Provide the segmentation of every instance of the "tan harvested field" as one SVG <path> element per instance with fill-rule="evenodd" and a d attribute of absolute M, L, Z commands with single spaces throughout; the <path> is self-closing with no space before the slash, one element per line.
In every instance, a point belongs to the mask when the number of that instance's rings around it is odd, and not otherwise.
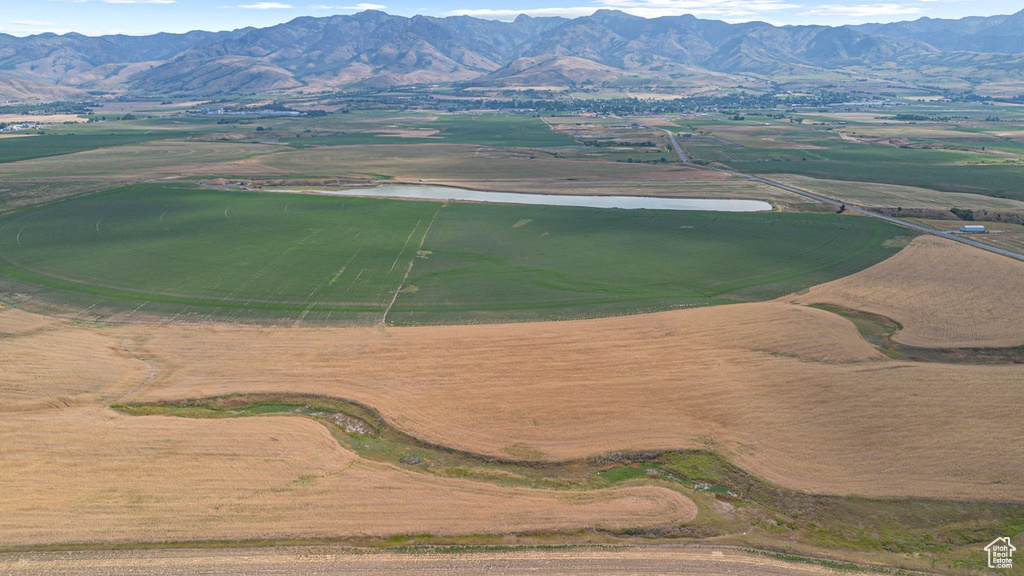
<path fill-rule="evenodd" d="M 180 573 L 226 576 L 257 574 L 335 575 L 415 573 L 425 575 L 527 574 L 576 575 L 658 574 L 744 576 L 820 575 L 838 573 L 823 566 L 793 563 L 734 550 L 697 547 L 647 548 L 579 548 L 571 550 L 528 550 L 509 552 L 474 552 L 459 555 L 434 553 L 404 554 L 360 551 L 342 548 L 317 546 L 304 547 L 204 550 L 167 550 L 76 552 L 71 553 L 35 552 L 0 555 L 0 572 L 12 576 L 47 573 L 53 576 L 128 573 L 144 565 L 149 573 L 163 574 Z"/>
<path fill-rule="evenodd" d="M 721 451 L 739 465 L 786 486 L 814 492 L 1024 499 L 1024 427 L 1014 406 L 1024 398 L 1019 367 L 916 364 L 888 360 L 871 348 L 848 322 L 830 313 L 778 301 L 589 321 L 512 325 L 371 329 L 248 329 L 229 327 L 125 328 L 146 341 L 138 350 L 162 368 L 161 376 L 130 398 L 139 401 L 172 400 L 240 392 L 305 392 L 354 399 L 374 407 L 396 425 L 423 438 L 473 451 L 502 455 L 530 450 L 550 459 L 572 459 L 616 450 L 703 447 Z"/>
<path fill-rule="evenodd" d="M 771 175 L 773 180 L 864 207 L 948 209 L 955 207 L 962 208 L 1024 212 L 1024 202 L 1008 199 L 973 194 L 941 192 L 923 188 L 862 182 L 826 180 L 794 175 Z"/>
<path fill-rule="evenodd" d="M 76 123 L 85 123 L 89 120 L 78 115 L 71 114 L 36 115 L 16 114 L 0 114 L 0 122 L 5 123 L 41 123 L 46 124 L 65 123 L 69 122 Z"/>
<path fill-rule="evenodd" d="M 467 480 L 439 478 L 361 459 L 340 446 L 323 425 L 301 418 L 275 417 L 232 420 L 191 420 L 167 417 L 126 418 L 99 407 L 4 415 L 0 431 L 5 440 L 0 471 L 0 531 L 5 545 L 83 542 L 163 541 L 277 538 L 325 538 L 357 535 L 498 533 L 566 529 L 599 525 L 617 529 L 692 520 L 697 508 L 680 493 L 657 487 L 630 487 L 579 493 L 495 486 Z"/>
<path fill-rule="evenodd" d="M 360 459 L 337 442 L 322 424 L 292 416 L 231 420 L 188 420 L 166 417 L 127 417 L 112 411 L 106 405 L 148 381 L 152 374 L 144 360 L 127 357 L 122 350 L 133 346 L 115 331 L 81 328 L 6 309 L 0 313 L 4 333 L 0 339 L 0 471 L 0 541 L 2 545 L 300 537 L 310 538 L 417 533 L 466 534 L 571 529 L 586 526 L 617 528 L 657 525 L 693 519 L 697 508 L 680 493 L 657 487 L 635 487 L 587 492 L 560 492 L 499 486 L 458 479 L 444 479 Z"/>
<path fill-rule="evenodd" d="M 67 327 L 62 323 L 11 310 L 0 310 L 0 401 L 3 412 L 20 411 L 49 407 L 64 408 L 90 403 L 109 401 L 115 392 L 123 392 L 147 377 L 148 369 L 144 362 L 127 356 L 118 340 L 87 329 Z"/>
<path fill-rule="evenodd" d="M 796 299 L 802 303 L 832 303 L 884 315 L 899 321 L 905 327 L 893 337 L 904 344 L 928 347 L 1003 347 L 1024 345 L 1024 264 L 1008 258 L 931 236 L 921 236 L 894 257 L 855 275 L 816 287 Z M 1024 379 L 1018 367 L 1018 383 Z"/>
<path fill-rule="evenodd" d="M 988 233 L 971 235 L 974 240 L 1020 253 L 1024 253 L 1024 226 L 1016 223 L 998 222 L 984 222 L 974 222 L 985 225 Z M 956 231 L 966 222 L 958 221 L 923 219 L 909 219 L 909 221 L 945 231 Z"/>

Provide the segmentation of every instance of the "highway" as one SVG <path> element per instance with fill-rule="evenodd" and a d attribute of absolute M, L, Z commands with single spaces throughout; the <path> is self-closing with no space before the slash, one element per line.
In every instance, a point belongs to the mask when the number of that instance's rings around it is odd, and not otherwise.
<path fill-rule="evenodd" d="M 883 215 L 852 206 L 844 201 L 827 197 L 805 190 L 777 182 L 763 177 L 720 168 L 711 169 L 734 176 L 744 178 L 793 193 L 816 201 L 837 207 L 845 207 L 846 211 L 865 216 L 879 219 L 923 233 L 934 235 L 1024 262 L 1024 254 L 1015 252 L 986 244 L 960 234 L 943 231 L 906 221 L 902 219 Z M 669 136 L 673 146 L 680 159 L 684 164 L 689 162 L 676 138 L 675 134 L 665 129 Z"/>
<path fill-rule="evenodd" d="M 844 202 L 823 196 L 804 190 L 761 177 L 728 170 L 720 170 L 739 177 L 744 177 L 754 181 L 778 188 L 807 198 L 838 207 L 845 206 L 847 211 L 862 215 L 879 219 L 920 232 L 934 235 L 1015 259 L 1024 262 L 1024 254 L 1019 253 L 993 246 L 974 240 L 961 234 L 943 231 L 906 221 L 902 219 L 883 215 L 849 205 Z"/>
<path fill-rule="evenodd" d="M 688 163 L 689 161 L 677 139 L 676 135 L 672 131 L 665 129 L 663 129 L 669 136 L 672 146 L 680 159 L 682 163 Z"/>

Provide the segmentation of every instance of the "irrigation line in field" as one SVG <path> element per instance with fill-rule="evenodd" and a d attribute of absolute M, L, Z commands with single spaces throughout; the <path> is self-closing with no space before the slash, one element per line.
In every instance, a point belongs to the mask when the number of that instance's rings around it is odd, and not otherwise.
<path fill-rule="evenodd" d="M 413 268 L 417 255 L 422 249 L 436 219 L 440 212 L 448 203 L 444 203 L 436 211 L 421 239 L 417 251 L 411 258 L 404 275 L 382 317 L 380 325 L 383 327 L 387 325 L 387 317 L 395 304 L 409 277 Z"/>

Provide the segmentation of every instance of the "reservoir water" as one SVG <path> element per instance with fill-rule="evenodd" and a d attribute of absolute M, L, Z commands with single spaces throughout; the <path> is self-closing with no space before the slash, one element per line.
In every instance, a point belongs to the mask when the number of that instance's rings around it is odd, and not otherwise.
<path fill-rule="evenodd" d="M 772 205 L 766 202 L 754 200 L 726 199 L 674 198 L 641 196 L 574 195 L 512 193 L 504 192 L 488 192 L 441 186 L 386 185 L 378 187 L 342 190 L 275 190 L 276 192 L 299 193 L 313 193 L 336 196 L 458 201 L 514 204 L 627 209 L 690 210 L 729 212 L 755 212 L 772 210 Z"/>

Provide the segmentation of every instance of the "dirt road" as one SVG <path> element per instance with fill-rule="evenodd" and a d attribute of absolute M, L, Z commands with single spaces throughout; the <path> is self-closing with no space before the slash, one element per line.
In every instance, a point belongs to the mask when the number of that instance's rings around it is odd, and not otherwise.
<path fill-rule="evenodd" d="M 422 575 L 523 574 L 715 574 L 727 576 L 759 575 L 764 576 L 837 574 L 832 570 L 815 564 L 793 563 L 734 550 L 693 547 L 543 550 L 462 553 L 458 554 L 365 552 L 335 547 L 288 547 L 280 548 L 43 552 L 0 554 L 0 574 L 14 576 L 34 574 L 66 575 L 111 574 L 143 574 L 152 575 L 183 574 L 251 575 L 258 574 L 348 575 L 414 573 Z"/>

